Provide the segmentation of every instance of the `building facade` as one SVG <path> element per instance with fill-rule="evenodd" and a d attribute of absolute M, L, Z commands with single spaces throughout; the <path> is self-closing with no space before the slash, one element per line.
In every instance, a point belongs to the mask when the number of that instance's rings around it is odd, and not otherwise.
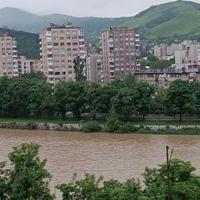
<path fill-rule="evenodd" d="M 87 81 L 99 83 L 101 83 L 102 75 L 102 55 L 100 54 L 91 54 L 87 56 L 86 61 L 86 67 Z"/>
<path fill-rule="evenodd" d="M 85 45 L 84 34 L 80 27 L 75 27 L 70 24 L 65 24 L 61 26 L 53 24 L 51 24 L 47 29 L 43 30 L 40 34 L 40 48 L 41 54 L 40 54 L 43 67 L 44 74 L 46 75 L 48 82 L 54 85 L 60 81 L 67 81 L 74 80 L 75 76 L 73 66 L 73 62 L 75 58 L 80 56 L 80 58 L 85 59 L 86 55 L 86 49 Z"/>
<path fill-rule="evenodd" d="M 18 71 L 19 75 L 22 74 L 26 74 L 31 73 L 31 60 L 27 59 L 25 56 L 22 56 L 18 57 Z"/>
<path fill-rule="evenodd" d="M 186 72 L 181 70 L 171 69 L 163 69 L 165 70 L 157 69 L 148 69 L 146 70 L 136 71 L 134 75 L 136 80 L 140 81 L 144 81 L 155 86 L 163 87 L 167 87 L 174 81 L 178 79 L 191 82 L 196 81 L 200 81 L 200 73 L 198 72 Z"/>
<path fill-rule="evenodd" d="M 162 44 L 154 46 L 154 56 L 158 58 L 160 60 L 169 60 L 174 59 L 176 49 L 178 48 L 178 44 L 173 44 L 173 43 L 169 45 L 167 44 L 162 43 Z"/>
<path fill-rule="evenodd" d="M 126 27 L 122 27 L 120 28 L 111 28 L 107 31 L 102 32 L 100 40 L 102 53 L 102 81 L 105 85 L 106 84 L 110 83 L 115 80 L 123 80 L 127 74 L 131 73 L 132 75 L 140 66 L 140 59 L 139 61 L 140 53 L 140 42 L 139 35 L 135 33 L 135 31 Z"/>
<path fill-rule="evenodd" d="M 1 34 L 0 32 L 0 76 L 3 76 L 14 77 L 19 75 L 18 66 L 17 49 L 17 43 L 15 39 L 7 34 Z"/>
<path fill-rule="evenodd" d="M 42 61 L 37 59 L 32 59 L 31 61 L 30 59 L 31 71 L 31 72 L 35 72 L 35 73 L 39 72 L 43 73 L 44 71 Z"/>
<path fill-rule="evenodd" d="M 196 41 L 183 41 L 178 47 L 175 52 L 175 68 L 177 69 L 181 69 L 187 71 L 198 71 L 198 70 L 200 66 L 200 43 Z"/>

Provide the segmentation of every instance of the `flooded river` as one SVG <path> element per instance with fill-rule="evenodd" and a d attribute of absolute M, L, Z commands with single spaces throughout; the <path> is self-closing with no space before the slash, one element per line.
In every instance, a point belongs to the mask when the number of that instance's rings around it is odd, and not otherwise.
<path fill-rule="evenodd" d="M 140 177 L 146 166 L 153 167 L 164 162 L 165 162 L 165 146 L 168 145 L 174 148 L 174 158 L 182 159 L 191 161 L 197 169 L 197 172 L 200 176 L 200 158 L 199 154 L 200 150 L 200 136 L 174 136 L 152 135 L 119 135 L 98 133 L 96 134 L 73 133 L 50 131 L 8 130 L 4 129 L 0 129 L 0 160 L 7 160 L 7 155 L 12 149 L 12 147 L 25 142 L 33 142 L 41 145 L 40 154 L 42 158 L 47 158 L 48 162 L 47 167 L 49 171 L 53 176 L 52 181 L 52 186 L 62 183 L 71 179 L 74 173 L 78 173 L 78 176 L 82 176 L 86 173 L 102 175 L 106 178 L 114 178 L 122 181 L 132 177 Z"/>

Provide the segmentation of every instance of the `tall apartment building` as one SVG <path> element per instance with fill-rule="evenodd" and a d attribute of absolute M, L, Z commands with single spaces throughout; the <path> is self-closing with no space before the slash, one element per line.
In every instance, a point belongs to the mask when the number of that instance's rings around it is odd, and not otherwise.
<path fill-rule="evenodd" d="M 132 29 L 128 29 L 127 27 L 123 27 L 119 28 L 111 28 L 108 30 L 104 32 L 102 32 L 100 40 L 101 44 L 103 60 L 102 58 L 102 76 L 103 80 L 101 81 L 105 84 L 107 84 L 115 80 L 121 80 L 125 78 L 125 77 L 128 73 L 132 73 L 140 67 L 140 63 L 139 59 L 140 55 L 140 42 L 139 35 L 135 33 L 136 32 Z"/>
<path fill-rule="evenodd" d="M 87 80 L 91 82 L 101 83 L 102 73 L 102 56 L 103 55 L 95 53 L 97 54 L 91 54 L 87 56 L 86 61 L 86 68 Z"/>
<path fill-rule="evenodd" d="M 86 57 L 86 50 L 84 37 L 84 33 L 79 27 L 75 27 L 70 24 L 59 25 L 51 24 L 47 29 L 43 30 L 40 34 L 40 41 L 41 59 L 43 66 L 44 73 L 47 77 L 48 82 L 54 85 L 60 81 L 67 81 L 74 80 L 75 76 L 73 66 L 73 62 L 75 58 L 79 56 L 83 59 Z"/>
<path fill-rule="evenodd" d="M 15 39 L 7 34 L 1 34 L 0 32 L 0 76 L 3 76 L 14 77 L 19 75 L 18 68 L 17 48 L 17 43 Z"/>

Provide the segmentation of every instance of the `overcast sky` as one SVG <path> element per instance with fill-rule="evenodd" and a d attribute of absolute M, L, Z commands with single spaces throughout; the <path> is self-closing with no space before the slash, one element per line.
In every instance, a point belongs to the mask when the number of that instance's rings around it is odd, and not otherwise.
<path fill-rule="evenodd" d="M 0 0 L 0 7 L 13 7 L 20 8 L 24 10 L 31 11 L 38 14 L 43 14 L 60 13 L 75 16 L 87 16 L 110 17 L 132 16 L 145 9 L 153 5 L 160 4 L 165 2 L 174 1 L 172 0 Z M 200 3 L 200 0 L 195 0 L 195 1 Z"/>

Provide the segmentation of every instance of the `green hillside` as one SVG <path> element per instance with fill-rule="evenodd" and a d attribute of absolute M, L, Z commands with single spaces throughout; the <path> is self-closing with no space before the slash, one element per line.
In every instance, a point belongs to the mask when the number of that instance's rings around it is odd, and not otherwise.
<path fill-rule="evenodd" d="M 200 37 L 200 4 L 192 2 L 186 1 L 179 1 L 172 2 L 163 4 L 157 6 L 153 6 L 137 15 L 128 21 L 123 24 L 133 28 L 137 28 L 144 38 L 151 39 L 174 38 L 191 38 Z"/>

